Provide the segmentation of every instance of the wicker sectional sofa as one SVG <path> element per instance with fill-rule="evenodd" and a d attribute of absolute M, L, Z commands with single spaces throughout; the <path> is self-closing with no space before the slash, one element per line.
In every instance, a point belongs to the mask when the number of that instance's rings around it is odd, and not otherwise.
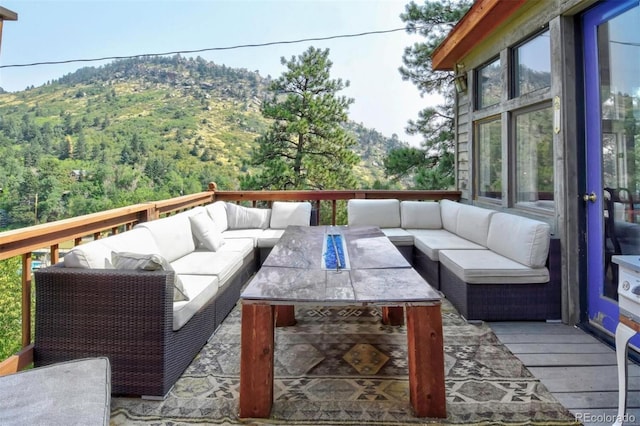
<path fill-rule="evenodd" d="M 437 202 L 403 201 L 392 199 L 368 200 L 350 200 L 348 204 L 348 224 L 353 225 L 377 225 L 412 263 L 415 269 L 435 288 L 439 289 L 468 320 L 547 320 L 560 318 L 559 241 L 551 238 L 549 224 L 512 214 L 445 200 Z"/>
<path fill-rule="evenodd" d="M 58 264 L 36 271 L 35 366 L 42 366 L 72 359 L 101 356 L 110 358 L 112 373 L 112 393 L 162 399 L 238 301 L 241 289 L 258 267 L 261 247 L 266 250 L 275 244 L 287 225 L 310 225 L 311 203 L 288 203 L 274 202 L 271 209 L 249 208 L 223 202 L 216 202 L 164 218 L 139 224 L 131 230 L 75 247 Z"/>

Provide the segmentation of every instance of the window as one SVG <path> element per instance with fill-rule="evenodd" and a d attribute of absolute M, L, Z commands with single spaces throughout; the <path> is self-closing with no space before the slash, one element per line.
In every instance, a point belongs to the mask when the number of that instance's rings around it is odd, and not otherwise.
<path fill-rule="evenodd" d="M 514 73 L 514 96 L 518 97 L 537 90 L 550 87 L 551 83 L 551 70 L 550 37 L 549 29 L 530 39 L 513 49 L 513 64 L 512 68 Z"/>
<path fill-rule="evenodd" d="M 503 49 L 497 55 L 494 50 L 492 58 L 474 68 L 474 85 L 471 114 L 473 149 L 469 152 L 473 157 L 472 173 L 469 177 L 460 172 L 460 179 L 469 178 L 474 200 L 481 204 L 498 205 L 505 208 L 527 209 L 527 214 L 550 216 L 555 209 L 555 160 L 551 73 L 552 27 L 539 30 Z M 461 120 L 464 126 L 465 118 Z"/>
<path fill-rule="evenodd" d="M 477 178 L 478 186 L 478 196 L 496 199 L 502 199 L 502 152 L 501 123 L 500 117 L 477 123 L 478 170 L 478 174 Z"/>
<path fill-rule="evenodd" d="M 501 76 L 501 65 L 499 57 L 492 62 L 478 69 L 476 76 L 477 82 L 477 108 L 480 109 L 500 103 L 502 91 Z"/>
<path fill-rule="evenodd" d="M 515 174 L 516 204 L 526 206 L 550 209 L 554 208 L 554 172 L 553 149 L 553 126 L 552 107 L 547 104 L 544 108 L 530 109 L 524 112 L 514 114 L 515 142 Z"/>

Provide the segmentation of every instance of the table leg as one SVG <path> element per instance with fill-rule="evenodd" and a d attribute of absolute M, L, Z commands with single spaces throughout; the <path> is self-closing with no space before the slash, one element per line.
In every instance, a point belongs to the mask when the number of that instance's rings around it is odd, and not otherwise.
<path fill-rule="evenodd" d="M 446 408 L 442 319 L 440 305 L 432 306 L 406 306 L 408 348 L 408 356 L 410 400 L 416 415 L 422 417 L 446 418 Z"/>
<path fill-rule="evenodd" d="M 404 324 L 404 308 L 401 306 L 394 306 L 390 307 L 384 306 L 386 307 L 382 307 L 382 323 L 386 325 L 397 326 Z"/>
<path fill-rule="evenodd" d="M 291 305 L 277 305 L 276 308 L 276 327 L 292 326 L 296 324 L 295 311 L 295 307 Z"/>
<path fill-rule="evenodd" d="M 270 416 L 273 401 L 274 337 L 274 307 L 270 305 L 254 304 L 242 304 L 240 378 L 239 407 L 239 417 L 265 418 Z"/>

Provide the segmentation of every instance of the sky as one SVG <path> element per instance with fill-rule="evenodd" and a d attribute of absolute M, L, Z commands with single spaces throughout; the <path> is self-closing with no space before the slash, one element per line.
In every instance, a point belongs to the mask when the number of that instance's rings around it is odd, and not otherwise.
<path fill-rule="evenodd" d="M 0 0 L 0 5 L 18 14 L 18 21 L 5 21 L 2 36 L 0 65 L 171 52 L 324 37 L 394 29 L 405 27 L 400 16 L 409 0 L 235 0 L 135 0 L 121 1 L 87 0 L 64 1 L 54 0 Z M 422 40 L 420 36 L 399 32 L 340 39 L 187 54 L 236 68 L 244 68 L 277 78 L 285 69 L 279 59 L 300 55 L 310 46 L 330 49 L 329 59 L 333 62 L 331 77 L 350 81 L 350 86 L 339 94 L 355 99 L 349 110 L 351 120 L 377 130 L 389 137 L 394 134 L 413 145 L 419 145 L 420 137 L 406 135 L 405 128 L 408 120 L 417 118 L 419 111 L 438 100 L 430 97 L 421 97 L 417 88 L 409 81 L 403 81 L 399 72 L 404 48 Z M 0 87 L 8 91 L 20 91 L 31 85 L 38 86 L 85 66 L 98 66 L 106 62 L 60 64 L 0 69 Z"/>

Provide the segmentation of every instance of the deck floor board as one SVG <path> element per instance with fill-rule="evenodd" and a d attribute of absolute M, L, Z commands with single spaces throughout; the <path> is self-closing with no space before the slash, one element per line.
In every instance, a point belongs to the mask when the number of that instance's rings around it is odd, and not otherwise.
<path fill-rule="evenodd" d="M 611 425 L 617 416 L 618 398 L 618 383 L 615 350 L 579 328 L 557 323 L 535 322 L 493 322 L 488 324 L 498 337 L 550 391 L 554 397 L 573 413 L 580 422 L 590 426 Z M 640 366 L 628 360 L 628 376 L 627 413 L 632 424 L 640 424 Z"/>

